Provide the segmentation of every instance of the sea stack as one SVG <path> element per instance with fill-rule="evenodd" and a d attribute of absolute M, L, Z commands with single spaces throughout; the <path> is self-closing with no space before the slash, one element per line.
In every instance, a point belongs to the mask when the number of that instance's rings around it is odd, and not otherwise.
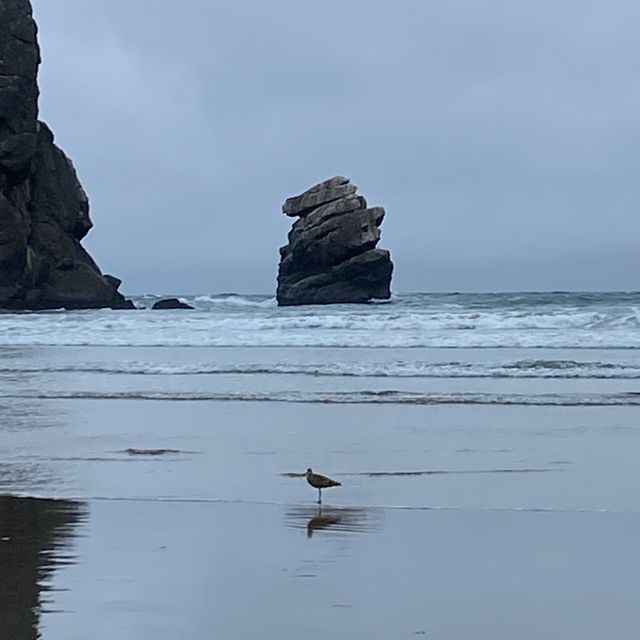
<path fill-rule="evenodd" d="M 365 198 L 357 193 L 357 188 L 348 178 L 337 176 L 311 187 L 303 193 L 287 199 L 283 205 L 284 215 L 297 218 L 288 235 L 288 244 L 280 248 L 280 259 L 277 292 L 277 303 L 282 306 L 311 304 L 364 303 L 374 299 L 389 299 L 393 266 L 389 251 L 376 248 L 381 236 L 380 226 L 386 211 L 381 207 L 368 208 Z"/>
<path fill-rule="evenodd" d="M 40 58 L 36 27 L 29 0 L 0 0 L 0 308 L 8 309 L 87 308 L 132 308 L 132 304 L 117 292 L 121 280 L 103 274 L 80 242 L 92 227 L 88 199 L 77 178 L 73 164 L 54 143 L 54 135 L 46 124 L 38 120 L 38 95 L 37 74 Z"/>

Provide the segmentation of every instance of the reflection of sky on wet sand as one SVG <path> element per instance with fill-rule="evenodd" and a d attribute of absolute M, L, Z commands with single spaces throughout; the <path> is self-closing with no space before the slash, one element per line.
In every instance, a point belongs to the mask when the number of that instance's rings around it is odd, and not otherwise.
<path fill-rule="evenodd" d="M 27 490 L 31 493 L 42 493 L 56 484 L 55 480 L 58 476 L 58 470 L 54 470 L 54 466 L 34 456 L 34 451 L 42 451 L 49 438 L 60 438 L 64 429 L 65 407 L 57 402 L 43 402 L 39 400 L 7 397 L 0 400 L 0 440 L 2 447 L 0 454 L 0 491 L 10 492 Z M 44 388 L 55 379 L 55 375 L 27 371 L 24 362 L 37 363 L 41 349 L 28 347 L 1 347 L 0 352 L 0 392 L 9 395 L 19 392 L 25 388 Z"/>
<path fill-rule="evenodd" d="M 0 638 L 8 640 L 29 640 L 41 637 L 39 633 L 40 614 L 49 610 L 56 568 L 76 562 L 72 546 L 78 525 L 86 519 L 86 504 L 78 502 L 45 500 L 0 496 Z"/>
<path fill-rule="evenodd" d="M 0 461 L 0 491 L 10 492 L 27 490 L 31 493 L 43 494 L 48 492 L 59 483 L 61 469 L 42 456 L 34 455 L 34 451 L 43 451 L 48 439 L 59 437 L 64 429 L 64 407 L 58 403 L 8 399 L 0 402 L 0 436 L 2 443 L 2 449 Z M 0 382 L 7 384 L 3 378 Z"/>
<path fill-rule="evenodd" d="M 43 640 L 87 640 L 86 629 L 92 629 L 92 640 L 147 638 L 162 640 L 214 638 L 347 638 L 351 640 L 409 638 L 422 631 L 437 639 L 486 638 L 509 640 L 626 638 L 625 631 L 640 626 L 640 613 L 635 605 L 638 548 L 640 521 L 635 514 L 553 513 L 396 509 L 367 509 L 307 506 L 256 504 L 117 500 L 92 502 L 87 535 L 77 539 L 78 561 L 55 574 L 52 607 L 62 612 L 42 614 Z"/>

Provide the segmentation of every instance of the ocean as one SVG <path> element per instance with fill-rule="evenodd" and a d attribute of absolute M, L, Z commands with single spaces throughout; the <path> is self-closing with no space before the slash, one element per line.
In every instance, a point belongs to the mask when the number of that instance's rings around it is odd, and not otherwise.
<path fill-rule="evenodd" d="M 36 631 L 46 640 L 91 638 L 318 637 L 371 638 L 633 638 L 640 623 L 636 578 L 640 562 L 640 411 L 640 293 L 558 293 L 404 294 L 370 305 L 278 308 L 273 297 L 230 294 L 183 296 L 193 311 L 151 311 L 156 295 L 133 297 L 141 311 L 91 311 L 0 314 L 0 546 L 0 567 L 11 567 L 14 594 L 0 615 L 0 638 L 31 638 Z M 301 475 L 309 467 L 340 480 L 343 486 L 326 491 L 322 508 Z"/>

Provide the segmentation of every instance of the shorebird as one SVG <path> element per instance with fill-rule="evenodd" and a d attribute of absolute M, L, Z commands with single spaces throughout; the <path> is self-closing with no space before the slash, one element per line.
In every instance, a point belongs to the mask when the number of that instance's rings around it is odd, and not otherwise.
<path fill-rule="evenodd" d="M 318 504 L 321 504 L 321 490 L 324 488 L 328 488 L 332 487 L 341 486 L 341 483 L 333 480 L 323 475 L 318 474 L 313 472 L 311 468 L 308 468 L 306 472 L 306 478 L 308 483 L 313 487 L 318 489 L 319 495 Z"/>

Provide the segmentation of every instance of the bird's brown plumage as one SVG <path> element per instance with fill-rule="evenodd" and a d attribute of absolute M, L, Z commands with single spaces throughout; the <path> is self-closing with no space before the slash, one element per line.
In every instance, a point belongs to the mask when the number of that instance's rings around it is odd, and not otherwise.
<path fill-rule="evenodd" d="M 306 477 L 307 481 L 312 487 L 320 489 L 332 487 L 341 486 L 341 483 L 333 480 L 332 479 L 320 474 L 314 473 L 310 467 L 306 473 Z"/>

